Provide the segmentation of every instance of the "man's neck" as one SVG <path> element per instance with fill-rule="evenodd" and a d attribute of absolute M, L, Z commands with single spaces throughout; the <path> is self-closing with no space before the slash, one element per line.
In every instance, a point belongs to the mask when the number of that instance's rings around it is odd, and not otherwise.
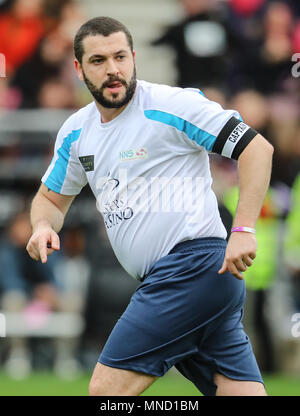
<path fill-rule="evenodd" d="M 128 103 L 122 107 L 118 108 L 106 108 L 102 106 L 97 102 L 95 101 L 97 107 L 100 113 L 101 117 L 101 121 L 102 123 L 106 123 L 111 121 L 115 118 L 120 114 L 122 113 L 129 103 Z"/>

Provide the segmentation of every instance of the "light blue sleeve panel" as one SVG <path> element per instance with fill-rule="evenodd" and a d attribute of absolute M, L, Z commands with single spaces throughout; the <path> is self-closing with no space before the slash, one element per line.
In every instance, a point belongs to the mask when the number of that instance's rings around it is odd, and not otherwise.
<path fill-rule="evenodd" d="M 162 89 L 161 97 L 156 99 L 145 109 L 144 113 L 147 118 L 173 127 L 190 139 L 192 145 L 204 148 L 211 152 L 219 134 L 230 118 L 235 117 L 240 119 L 239 113 L 233 110 L 224 110 L 219 103 L 208 100 L 200 90 L 194 89 L 190 89 L 172 88 L 171 87 Z"/>
<path fill-rule="evenodd" d="M 74 144 L 79 139 L 83 129 L 79 128 L 74 130 L 70 129 L 69 130 L 63 127 L 58 134 L 54 150 L 54 155 L 50 165 L 42 178 L 42 182 L 50 189 L 60 194 L 67 195 L 75 195 L 79 194 L 82 188 L 86 185 L 87 181 L 86 176 L 81 164 L 74 151 Z"/>
<path fill-rule="evenodd" d="M 149 119 L 163 123 L 174 127 L 181 132 L 185 133 L 188 138 L 192 140 L 200 146 L 204 146 L 207 150 L 211 150 L 215 142 L 216 137 L 208 132 L 197 127 L 197 126 L 186 120 L 173 114 L 157 110 L 145 110 L 145 116 Z"/>

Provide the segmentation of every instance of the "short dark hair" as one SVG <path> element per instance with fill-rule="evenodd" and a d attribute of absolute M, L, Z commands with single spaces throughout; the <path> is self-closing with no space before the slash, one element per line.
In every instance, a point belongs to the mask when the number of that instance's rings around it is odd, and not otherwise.
<path fill-rule="evenodd" d="M 109 17 L 97 17 L 89 20 L 80 27 L 75 36 L 74 41 L 74 51 L 76 59 L 82 64 L 82 57 L 84 53 L 83 43 L 83 39 L 88 36 L 92 36 L 101 35 L 106 37 L 114 33 L 119 32 L 123 32 L 126 36 L 129 45 L 132 52 L 133 52 L 133 40 L 131 35 L 129 31 L 125 25 L 114 19 Z"/>

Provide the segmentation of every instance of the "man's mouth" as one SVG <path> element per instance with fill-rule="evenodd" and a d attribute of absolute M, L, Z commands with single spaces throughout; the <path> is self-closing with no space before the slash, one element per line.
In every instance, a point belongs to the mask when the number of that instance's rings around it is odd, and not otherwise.
<path fill-rule="evenodd" d="M 107 83 L 107 88 L 108 88 L 110 92 L 115 93 L 119 92 L 123 86 L 123 84 L 121 82 L 117 81 L 113 82 L 112 82 L 108 84 Z"/>

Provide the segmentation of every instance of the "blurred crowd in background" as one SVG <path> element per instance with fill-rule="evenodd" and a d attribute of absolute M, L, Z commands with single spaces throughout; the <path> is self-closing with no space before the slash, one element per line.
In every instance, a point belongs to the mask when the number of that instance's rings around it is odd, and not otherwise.
<path fill-rule="evenodd" d="M 245 273 L 249 303 L 245 316 L 245 323 L 252 332 L 258 360 L 263 371 L 271 373 L 286 368 L 300 368 L 300 338 L 296 338 L 287 353 L 296 357 L 289 365 L 278 361 L 278 351 L 268 307 L 270 293 L 279 278 L 286 283 L 289 315 L 300 312 L 300 69 L 295 69 L 300 57 L 300 0 L 180 0 L 183 18 L 170 27 L 162 28 L 160 36 L 150 42 L 152 47 L 168 46 L 173 50 L 177 75 L 176 86 L 198 88 L 210 99 L 219 103 L 225 108 L 237 109 L 245 122 L 267 138 L 275 148 L 271 184 L 257 225 L 258 255 L 255 264 Z M 48 338 L 18 336 L 17 330 L 0 344 L 0 358 L 5 368 L 12 376 L 22 378 L 34 368 L 52 365 L 63 376 L 75 374 L 79 369 L 94 365 L 101 348 L 113 325 L 124 309 L 137 283 L 121 269 L 109 246 L 104 229 L 96 219 L 98 215 L 91 193 L 86 189 L 71 209 L 62 232 L 62 252 L 51 256 L 46 266 L 30 260 L 25 250 L 31 232 L 28 214 L 29 204 L 44 171 L 34 177 L 23 175 L 27 164 L 38 158 L 43 160 L 45 169 L 52 155 L 53 137 L 43 133 L 19 133 L 7 134 L 0 132 L 0 162 L 7 166 L 20 166 L 27 160 L 20 175 L 15 177 L 0 174 L 0 185 L 4 196 L 0 205 L 0 309 L 6 314 L 23 313 L 33 333 L 38 324 L 29 317 L 41 315 L 41 323 L 52 312 L 66 312 L 83 318 L 85 325 L 79 336 L 75 329 L 65 338 L 57 331 L 51 346 Z M 77 79 L 73 64 L 73 38 L 76 31 L 86 19 L 82 2 L 71 0 L 0 0 L 0 52 L 6 58 L 6 76 L 0 79 L 0 112 L 31 109 L 57 109 L 74 111 L 92 100 L 86 89 Z M 211 154 L 211 167 L 221 215 L 226 228 L 230 229 L 238 197 L 237 188 L 236 162 Z M 5 199 L 6 194 L 14 197 Z"/>

